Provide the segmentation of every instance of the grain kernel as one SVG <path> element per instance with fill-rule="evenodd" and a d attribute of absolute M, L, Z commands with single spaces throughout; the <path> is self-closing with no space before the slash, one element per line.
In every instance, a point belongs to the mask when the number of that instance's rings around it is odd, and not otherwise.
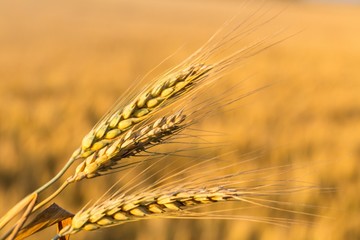
<path fill-rule="evenodd" d="M 114 222 L 111 218 L 105 217 L 103 218 L 98 221 L 97 220 L 97 224 L 102 225 L 100 226 L 108 225 L 112 224 Z"/>
<path fill-rule="evenodd" d="M 137 103 L 137 107 L 141 108 L 145 106 L 146 103 L 150 96 L 150 94 L 148 93 L 144 93 L 146 94 L 141 95 L 138 100 Z"/>
<path fill-rule="evenodd" d="M 175 85 L 178 80 L 179 80 L 177 76 L 174 76 L 170 77 L 170 78 L 167 83 L 168 86 L 171 87 Z"/>
<path fill-rule="evenodd" d="M 119 211 L 120 211 L 120 208 L 118 207 L 116 207 L 106 212 L 107 215 L 110 216 L 114 215 L 115 214 Z"/>
<path fill-rule="evenodd" d="M 147 108 L 142 108 L 137 110 L 132 114 L 136 117 L 142 117 L 146 115 L 150 112 Z"/>
<path fill-rule="evenodd" d="M 86 158 L 95 152 L 92 150 L 88 150 L 84 152 L 81 154 L 81 157 Z"/>
<path fill-rule="evenodd" d="M 123 213 L 119 212 L 115 214 L 114 213 L 114 217 L 113 215 L 114 219 L 115 219 L 119 221 L 126 220 L 128 220 L 128 217 Z"/>
<path fill-rule="evenodd" d="M 85 167 L 84 172 L 86 175 L 96 172 L 98 169 L 97 163 L 94 162 L 90 164 Z"/>
<path fill-rule="evenodd" d="M 94 132 L 93 130 L 91 131 L 83 138 L 82 143 L 82 149 L 85 150 L 89 148 L 92 144 L 95 138 Z"/>
<path fill-rule="evenodd" d="M 89 219 L 89 221 L 93 223 L 97 222 L 106 215 L 103 213 L 95 212 L 94 214 L 93 212 Z"/>
<path fill-rule="evenodd" d="M 75 173 L 77 173 L 82 172 L 85 168 L 85 161 L 81 163 L 76 167 Z"/>
<path fill-rule="evenodd" d="M 123 205 L 122 208 L 124 211 L 128 211 L 137 207 L 139 206 L 136 204 L 131 203 L 127 203 Z"/>
<path fill-rule="evenodd" d="M 121 118 L 121 116 L 119 112 L 118 112 L 114 114 L 110 120 L 109 125 L 110 128 L 115 128 L 118 124 Z"/>
<path fill-rule="evenodd" d="M 95 151 L 99 150 L 109 144 L 109 141 L 107 140 L 103 140 L 101 141 L 95 142 L 92 147 L 91 150 Z"/>
<path fill-rule="evenodd" d="M 174 90 L 174 88 L 172 87 L 165 89 L 161 92 L 161 97 L 168 97 Z"/>
<path fill-rule="evenodd" d="M 103 125 L 97 129 L 96 134 L 95 133 L 96 138 L 101 139 L 104 135 L 105 134 L 108 127 L 108 126 L 109 125 L 105 124 Z"/>
<path fill-rule="evenodd" d="M 130 117 L 134 110 L 136 106 L 133 102 L 132 104 L 127 105 L 123 110 L 122 115 L 124 119 L 126 119 Z"/>
<path fill-rule="evenodd" d="M 180 82 L 175 85 L 175 92 L 177 92 L 184 88 L 187 84 L 188 86 L 188 83 L 184 81 Z"/>
<path fill-rule="evenodd" d="M 166 195 L 162 195 L 164 196 L 160 196 L 157 200 L 158 205 L 159 204 L 163 204 L 170 203 L 174 201 L 171 196 Z"/>
<path fill-rule="evenodd" d="M 161 213 L 164 211 L 159 207 L 160 206 L 156 204 L 152 204 L 148 206 L 148 210 L 154 213 Z"/>
<path fill-rule="evenodd" d="M 171 203 L 168 203 L 164 204 L 165 207 L 171 210 L 177 211 L 180 210 L 179 205 L 175 202 Z"/>
<path fill-rule="evenodd" d="M 87 231 L 91 231 L 94 230 L 99 229 L 99 226 L 96 224 L 87 224 L 83 226 L 83 229 Z"/>
<path fill-rule="evenodd" d="M 133 143 L 133 140 L 129 139 L 131 140 L 127 140 L 123 143 L 122 144 L 120 148 L 123 149 L 124 149 L 129 146 L 129 145 Z"/>
<path fill-rule="evenodd" d="M 137 217 L 142 217 L 146 216 L 146 213 L 142 210 L 139 208 L 135 208 L 131 210 L 130 209 L 130 214 L 131 214 Z"/>
<path fill-rule="evenodd" d="M 127 120 L 123 120 L 119 122 L 118 127 L 119 129 L 123 131 L 129 128 L 133 123 L 132 119 L 125 119 Z"/>
<path fill-rule="evenodd" d="M 163 87 L 163 84 L 165 83 L 161 83 L 159 84 L 153 88 L 152 92 L 151 90 L 151 94 L 154 98 L 155 97 L 159 96 Z"/>
<path fill-rule="evenodd" d="M 161 101 L 157 98 L 153 98 L 155 99 L 150 99 L 147 103 L 147 107 L 151 108 L 155 107 L 159 104 L 160 104 Z"/>
<path fill-rule="evenodd" d="M 118 136 L 122 131 L 119 129 L 113 129 L 106 133 L 105 138 L 108 139 L 112 139 Z"/>
<path fill-rule="evenodd" d="M 101 156 L 94 161 L 99 165 L 101 165 L 109 160 L 108 156 L 104 155 L 102 156 Z"/>

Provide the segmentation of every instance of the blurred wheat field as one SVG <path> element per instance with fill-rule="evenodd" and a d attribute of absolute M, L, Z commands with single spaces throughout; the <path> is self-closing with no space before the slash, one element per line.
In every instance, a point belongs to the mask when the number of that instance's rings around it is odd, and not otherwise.
<path fill-rule="evenodd" d="M 0 215 L 24 196 L 51 178 L 68 158 L 86 133 L 127 89 L 135 79 L 140 78 L 165 58 L 177 51 L 160 69 L 165 70 L 179 62 L 192 53 L 228 19 L 244 10 L 237 1 L 110 1 L 94 1 L 33 2 L 1 1 L 0 7 Z M 270 9 L 286 9 L 275 21 L 275 30 L 285 27 L 292 33 L 304 28 L 299 34 L 255 56 L 243 67 L 225 77 L 228 84 L 246 79 L 244 89 L 254 89 L 271 83 L 272 86 L 243 100 L 235 111 L 224 112 L 201 124 L 200 129 L 210 129 L 225 133 L 230 147 L 243 154 L 261 149 L 263 153 L 252 163 L 260 166 L 274 166 L 286 164 L 302 164 L 307 166 L 296 177 L 323 187 L 334 187 L 334 192 L 321 194 L 295 193 L 289 201 L 300 199 L 307 204 L 318 206 L 314 213 L 325 217 L 312 219 L 312 225 L 298 225 L 288 228 L 255 222 L 208 220 L 160 220 L 142 221 L 96 232 L 79 234 L 74 239 L 299 239 L 360 239 L 360 162 L 360 102 L 358 94 L 360 90 L 360 5 L 314 4 L 298 2 L 291 4 L 274 3 Z M 80 207 L 95 195 L 107 191 L 99 186 L 109 179 L 102 179 L 90 190 L 83 184 L 80 189 L 70 188 L 55 201 L 71 211 Z M 263 216 L 282 216 L 270 209 L 263 209 Z M 32 238 L 49 238 L 54 235 L 51 230 Z M 274 30 L 262 25 L 264 33 Z"/>

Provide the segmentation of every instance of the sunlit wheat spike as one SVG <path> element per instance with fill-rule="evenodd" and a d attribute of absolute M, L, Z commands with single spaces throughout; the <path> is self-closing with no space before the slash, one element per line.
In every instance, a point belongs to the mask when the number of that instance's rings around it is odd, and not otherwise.
<path fill-rule="evenodd" d="M 185 93 L 188 89 L 193 87 L 200 81 L 205 78 L 208 72 L 212 69 L 212 65 L 197 64 L 193 64 L 180 71 L 174 72 L 161 77 L 148 87 L 147 87 L 128 104 L 124 106 L 117 107 L 109 114 L 93 129 L 83 138 L 81 146 L 78 150 L 74 152 L 73 157 L 87 157 L 111 143 L 113 139 L 124 133 L 135 125 L 143 121 L 162 106 L 166 105 L 170 100 Z"/>
<path fill-rule="evenodd" d="M 106 172 L 116 165 L 121 159 L 135 155 L 135 154 L 160 143 L 166 138 L 173 136 L 185 126 L 184 121 L 186 116 L 180 111 L 167 117 L 162 117 L 156 120 L 151 125 L 145 125 L 138 129 L 133 131 L 129 131 L 125 134 L 123 134 L 112 140 L 100 150 L 95 152 L 86 158 L 79 164 L 73 177 L 72 176 L 72 181 L 78 181 L 84 178 L 90 178 L 98 176 Z M 94 144 L 100 144 L 98 142 Z"/>
<path fill-rule="evenodd" d="M 152 192 L 144 192 L 140 194 L 127 196 L 121 195 L 107 200 L 90 208 L 77 213 L 72 220 L 71 225 L 61 230 L 55 239 L 57 239 L 62 236 L 73 234 L 82 230 L 94 230 L 129 222 L 136 221 L 148 218 L 171 216 L 173 213 L 177 213 L 188 209 L 194 206 L 227 201 L 241 201 L 242 191 L 234 189 L 219 187 L 214 187 L 210 188 L 205 188 L 181 189 L 174 191 L 164 192 L 160 191 Z"/>

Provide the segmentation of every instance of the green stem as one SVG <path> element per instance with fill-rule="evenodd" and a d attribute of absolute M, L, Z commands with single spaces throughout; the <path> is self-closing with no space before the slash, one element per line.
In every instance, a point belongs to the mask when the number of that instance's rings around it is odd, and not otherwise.
<path fill-rule="evenodd" d="M 63 176 L 63 175 L 68 169 L 76 159 L 75 157 L 71 157 L 69 160 L 62 169 L 58 172 L 56 176 L 55 176 L 49 181 L 45 184 L 41 186 L 41 187 L 34 191 L 34 193 L 38 193 L 38 194 L 45 190 L 55 182 L 61 177 Z"/>
<path fill-rule="evenodd" d="M 60 171 L 49 181 L 36 190 L 30 194 L 29 194 L 8 211 L 0 220 L 0 230 L 19 213 L 24 207 L 28 206 L 29 198 L 31 198 L 34 194 L 38 195 L 40 193 L 45 190 L 55 182 L 61 177 L 64 175 L 64 174 L 69 168 L 77 158 L 74 156 L 72 156 Z M 49 197 L 43 201 L 39 204 L 38 203 L 32 211 L 32 212 L 36 211 L 38 209 L 42 206 L 49 202 L 52 199 L 58 195 L 69 183 L 68 179 L 67 181 L 63 183 L 61 187 Z"/>
<path fill-rule="evenodd" d="M 33 208 L 32 212 L 34 212 L 46 204 L 54 198 L 64 190 L 70 183 L 71 182 L 67 180 L 67 181 L 64 182 L 57 190 L 44 200 L 38 204 Z"/>

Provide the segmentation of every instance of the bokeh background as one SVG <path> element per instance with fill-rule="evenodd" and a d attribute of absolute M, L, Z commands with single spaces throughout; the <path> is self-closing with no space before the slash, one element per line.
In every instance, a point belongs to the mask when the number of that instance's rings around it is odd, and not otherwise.
<path fill-rule="evenodd" d="M 127 89 L 134 79 L 140 78 L 165 58 L 181 48 L 177 53 L 159 68 L 163 70 L 178 63 L 194 51 L 229 18 L 246 10 L 248 13 L 262 5 L 252 1 L 244 8 L 241 1 L 167 1 L 123 0 L 57 1 L 2 1 L 0 6 L 0 215 L 24 196 L 51 178 L 71 154 L 86 133 Z M 302 199 L 306 204 L 318 206 L 314 213 L 325 217 L 311 218 L 311 224 L 286 228 L 267 224 L 238 221 L 198 220 L 155 220 L 133 223 L 93 233 L 82 233 L 72 239 L 316 239 L 360 239 L 360 97 L 360 5 L 355 1 L 283 1 L 265 4 L 269 12 L 276 14 L 281 9 L 282 13 L 272 24 L 273 31 L 285 28 L 288 34 L 299 32 L 295 36 L 255 56 L 242 68 L 226 76 L 227 83 L 235 83 L 249 76 L 246 89 L 254 89 L 268 84 L 272 86 L 244 100 L 237 109 L 214 118 L 211 123 L 205 121 L 199 128 L 216 127 L 218 131 L 231 134 L 227 139 L 232 148 L 244 153 L 261 148 L 263 153 L 253 163 L 260 167 L 264 165 L 301 164 L 306 166 L 300 173 L 317 186 L 335 189 L 329 193 L 294 193 L 293 200 Z M 99 193 L 104 182 L 92 182 L 93 187 L 69 188 L 56 202 L 72 212 Z M 33 238 L 48 239 L 56 230 L 51 229 Z M 265 209 L 262 215 L 277 217 L 273 210 Z M 259 30 L 267 33 L 270 29 L 266 24 Z"/>

